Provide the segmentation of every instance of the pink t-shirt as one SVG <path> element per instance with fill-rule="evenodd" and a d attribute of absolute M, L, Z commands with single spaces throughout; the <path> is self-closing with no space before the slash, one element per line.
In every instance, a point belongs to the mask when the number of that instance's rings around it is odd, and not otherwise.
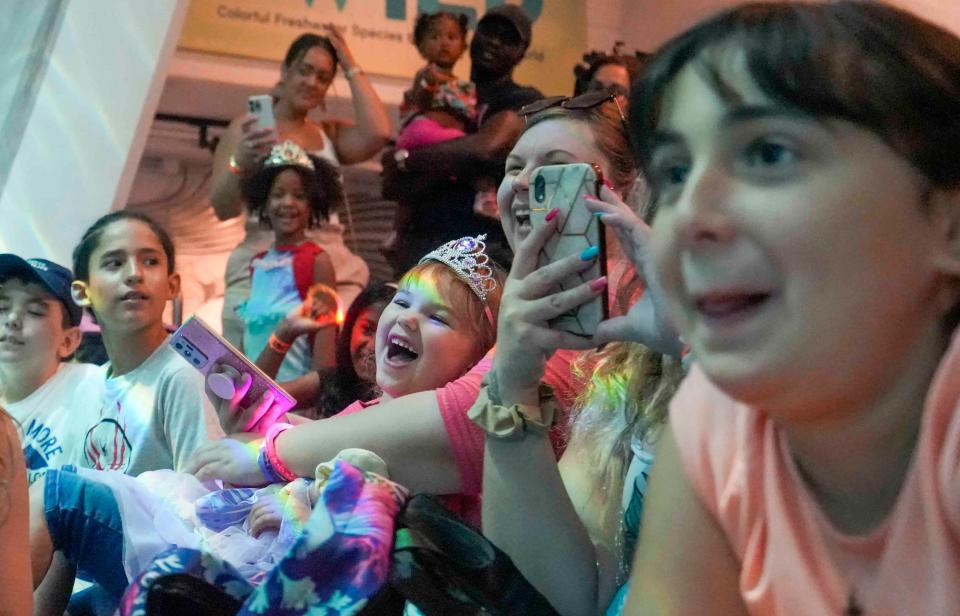
<path fill-rule="evenodd" d="M 878 528 L 863 536 L 845 535 L 832 526 L 802 482 L 786 444 L 785 435 L 764 414 L 732 400 L 712 384 L 695 365 L 672 402 L 670 419 L 685 471 L 700 498 L 719 523 L 741 565 L 740 592 L 751 614 L 854 614 L 883 615 L 960 613 L 960 416 L 960 336 L 943 359 L 928 393 L 916 453 L 892 512 Z"/>
<path fill-rule="evenodd" d="M 483 378 L 492 366 L 493 356 L 492 350 L 466 374 L 436 391 L 440 411 L 461 477 L 463 492 L 457 495 L 450 495 L 445 498 L 445 504 L 475 526 L 480 526 L 480 494 L 482 489 L 484 433 L 467 417 L 467 413 L 477 399 Z M 544 381 L 552 387 L 557 398 L 564 410 L 568 412 L 577 395 L 579 382 L 572 373 L 570 365 L 576 355 L 575 351 L 560 350 L 556 352 L 546 365 Z M 565 445 L 563 427 L 566 422 L 559 422 L 550 435 L 557 457 L 561 454 Z M 363 403 L 358 401 L 345 408 L 339 415 L 344 415 L 360 411 L 378 401 Z"/>

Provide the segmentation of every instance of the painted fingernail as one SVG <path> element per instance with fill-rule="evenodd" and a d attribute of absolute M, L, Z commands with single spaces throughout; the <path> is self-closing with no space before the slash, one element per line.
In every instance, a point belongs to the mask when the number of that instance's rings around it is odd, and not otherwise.
<path fill-rule="evenodd" d="M 603 180 L 603 185 L 612 190 L 614 190 L 614 186 L 612 184 L 609 179 L 605 178 Z"/>
<path fill-rule="evenodd" d="M 559 213 L 559 208 L 553 208 L 547 213 L 545 217 L 545 221 L 549 222 L 553 220 Z"/>
<path fill-rule="evenodd" d="M 599 252 L 599 248 L 596 246 L 590 246 L 582 251 L 579 258 L 583 261 L 588 261 L 593 259 L 597 256 Z"/>
<path fill-rule="evenodd" d="M 582 194 L 580 197 L 585 200 L 594 200 L 594 201 L 598 200 L 596 196 L 588 194 Z"/>
<path fill-rule="evenodd" d="M 594 212 L 593 215 L 598 218 L 601 218 L 607 214 L 606 212 L 598 211 L 599 212 Z"/>
<path fill-rule="evenodd" d="M 590 289 L 595 292 L 599 292 L 606 288 L 607 284 L 607 277 L 603 276 L 592 281 L 589 285 Z"/>

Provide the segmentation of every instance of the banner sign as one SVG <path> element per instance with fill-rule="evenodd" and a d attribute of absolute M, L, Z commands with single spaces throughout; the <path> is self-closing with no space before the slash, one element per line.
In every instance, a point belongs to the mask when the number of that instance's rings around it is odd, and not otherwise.
<path fill-rule="evenodd" d="M 417 14 L 442 10 L 467 14 L 471 30 L 487 8 L 507 3 L 503 0 L 458 0 L 451 2 L 436 0 L 192 0 L 179 43 L 181 49 L 217 54 L 281 61 L 291 41 L 304 32 L 322 32 L 321 24 L 332 23 L 341 30 L 359 64 L 369 73 L 412 79 L 414 74 L 425 64 L 412 42 L 412 33 Z M 586 0 L 514 0 L 533 20 L 533 39 L 525 59 L 514 74 L 519 83 L 537 86 L 546 94 L 571 94 L 573 85 L 573 68 L 586 50 Z M 468 51 L 454 68 L 458 77 L 469 79 Z"/>

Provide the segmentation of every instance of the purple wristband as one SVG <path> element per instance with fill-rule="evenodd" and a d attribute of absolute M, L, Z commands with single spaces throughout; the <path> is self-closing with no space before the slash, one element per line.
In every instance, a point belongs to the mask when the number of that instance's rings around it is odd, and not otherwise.
<path fill-rule="evenodd" d="M 264 477 L 268 484 L 279 483 L 286 483 L 286 481 L 273 467 L 270 462 L 266 452 L 265 444 L 259 448 L 258 465 Z"/>

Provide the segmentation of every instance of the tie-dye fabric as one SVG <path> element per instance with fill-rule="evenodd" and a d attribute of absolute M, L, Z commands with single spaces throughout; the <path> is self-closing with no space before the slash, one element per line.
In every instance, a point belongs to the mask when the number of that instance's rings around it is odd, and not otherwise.
<path fill-rule="evenodd" d="M 245 602 L 240 614 L 298 615 L 302 614 L 347 615 L 356 613 L 387 582 L 394 531 L 394 519 L 408 496 L 404 488 L 377 475 L 362 471 L 341 460 L 337 460 L 321 494 L 321 506 L 316 507 L 301 536 L 287 556 L 270 573 L 267 578 Z"/>
<path fill-rule="evenodd" d="M 394 533 L 394 519 L 407 498 L 406 489 L 375 474 L 363 471 L 338 458 L 333 463 L 329 477 L 318 477 L 318 483 L 323 482 L 320 498 L 300 537 L 289 552 L 255 589 L 230 566 L 211 556 L 192 550 L 172 550 L 161 555 L 147 571 L 136 579 L 124 596 L 120 612 L 124 616 L 142 613 L 135 610 L 146 604 L 146 595 L 153 580 L 160 575 L 175 573 L 189 573 L 217 586 L 233 596 L 246 598 L 239 615 L 263 614 L 285 616 L 311 614 L 331 616 L 356 614 L 387 581 Z M 178 570 L 177 565 L 189 567 Z"/>

